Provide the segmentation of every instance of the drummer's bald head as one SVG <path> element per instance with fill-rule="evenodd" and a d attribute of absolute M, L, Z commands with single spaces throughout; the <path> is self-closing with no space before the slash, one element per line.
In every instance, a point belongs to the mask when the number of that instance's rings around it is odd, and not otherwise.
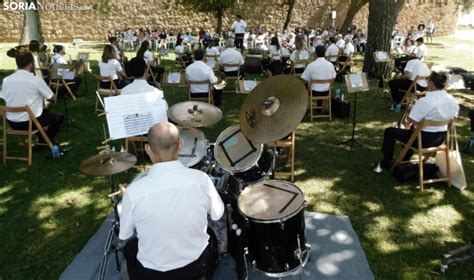
<path fill-rule="evenodd" d="M 176 160 L 178 159 L 178 154 L 180 146 L 179 130 L 176 126 L 168 122 L 162 122 L 156 124 L 150 128 L 148 134 L 147 138 L 148 144 L 146 149 L 147 153 L 150 157 L 153 162 L 160 162 Z"/>

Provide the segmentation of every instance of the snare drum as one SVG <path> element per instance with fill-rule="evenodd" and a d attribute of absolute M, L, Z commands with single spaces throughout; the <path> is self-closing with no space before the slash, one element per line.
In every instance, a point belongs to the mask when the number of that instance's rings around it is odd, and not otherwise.
<path fill-rule="evenodd" d="M 222 168 L 234 174 L 237 173 L 247 171 L 257 163 L 261 155 L 263 148 L 263 144 L 256 144 L 247 139 L 240 129 L 240 125 L 233 125 L 222 132 L 217 139 L 214 149 L 214 155 L 217 162 Z"/>
<path fill-rule="evenodd" d="M 205 137 L 203 133 L 199 130 L 195 128 L 191 127 L 182 126 L 178 126 L 180 134 L 180 138 L 183 144 L 181 149 L 179 153 L 179 160 L 187 167 L 201 169 L 202 165 L 203 165 L 201 161 L 206 154 L 207 150 L 207 142 Z"/>
<path fill-rule="evenodd" d="M 242 191 L 238 198 L 238 209 L 241 214 L 245 216 L 247 223 L 248 251 L 253 267 L 271 276 L 277 277 L 281 277 L 298 272 L 308 260 L 310 250 L 310 246 L 306 244 L 305 230 L 304 209 L 305 202 L 303 193 L 298 187 L 291 183 L 284 181 L 268 180 L 251 186 Z"/>

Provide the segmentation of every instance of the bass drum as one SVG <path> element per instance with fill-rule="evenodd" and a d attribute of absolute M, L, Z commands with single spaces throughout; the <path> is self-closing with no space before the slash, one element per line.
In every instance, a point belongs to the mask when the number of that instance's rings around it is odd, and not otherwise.
<path fill-rule="evenodd" d="M 283 277 L 298 272 L 304 265 L 308 259 L 310 251 L 310 246 L 306 244 L 305 230 L 304 209 L 305 202 L 303 193 L 298 187 L 291 183 L 284 181 L 271 180 L 261 182 L 244 189 L 238 198 L 238 210 L 244 216 L 247 221 L 247 225 L 246 229 L 248 240 L 248 250 L 251 262 L 255 268 L 270 276 L 277 277 Z"/>

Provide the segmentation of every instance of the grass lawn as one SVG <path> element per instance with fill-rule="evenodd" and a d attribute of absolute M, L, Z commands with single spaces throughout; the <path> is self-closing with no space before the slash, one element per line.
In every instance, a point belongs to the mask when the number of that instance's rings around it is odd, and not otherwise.
<path fill-rule="evenodd" d="M 309 211 L 349 216 L 376 279 L 472 279 L 474 275 L 474 262 L 450 267 L 444 276 L 437 274 L 442 254 L 466 243 L 474 237 L 474 155 L 462 155 L 469 188 L 462 192 L 441 184 L 428 185 L 426 192 L 419 192 L 416 182 L 401 184 L 388 172 L 377 174 L 372 172 L 374 162 L 381 158 L 380 148 L 384 129 L 400 118 L 400 114 L 388 110 L 390 102 L 376 88 L 376 81 L 370 81 L 372 90 L 358 95 L 357 136 L 359 141 L 369 146 L 368 150 L 358 148 L 350 152 L 335 144 L 350 137 L 351 125 L 350 120 L 317 121 L 310 123 L 307 116 L 297 128 L 296 168 L 297 174 L 295 182 L 305 193 Z M 68 101 L 70 116 L 81 130 L 74 128 L 65 129 L 58 136 L 60 142 L 69 144 L 71 149 L 67 155 L 56 160 L 51 159 L 49 151 L 34 152 L 32 167 L 23 162 L 11 161 L 0 168 L 0 279 L 56 279 L 95 232 L 111 210 L 108 198 L 109 182 L 107 178 L 85 176 L 78 171 L 80 163 L 97 152 L 96 147 L 102 144 L 105 119 L 94 114 L 95 82 L 88 76 L 88 92 L 81 86 L 81 98 L 76 101 Z M 451 65 L 473 70 L 474 61 L 454 47 L 459 44 L 469 45 L 471 58 L 473 41 L 436 37 L 434 45 L 429 45 L 430 57 L 428 62 L 443 61 Z M 223 100 L 224 118 L 218 124 L 202 130 L 210 142 L 214 142 L 224 129 L 238 122 L 239 110 L 245 96 L 225 93 Z M 464 145 L 473 134 L 469 129 L 467 111 L 464 106 L 457 124 L 460 146 Z M 14 69 L 14 60 L 5 56 L 5 51 L 12 45 L 0 44 L 0 81 Z M 97 60 L 101 52 L 101 46 L 88 46 L 83 48 L 69 48 L 67 52 L 73 57 L 79 51 L 90 51 L 93 71 L 97 73 Z M 187 100 L 187 90 L 164 88 L 169 105 Z M 141 160 L 141 165 L 127 173 L 118 175 L 116 181 L 127 182 L 144 166 Z M 65 106 L 59 102 L 52 105 L 51 111 L 62 112 Z M 9 144 L 15 151 L 22 152 L 15 139 L 10 139 Z M 345 85 L 336 82 L 335 88 L 345 91 Z M 111 144 L 119 149 L 123 141 L 116 141 Z M 346 94 L 346 99 L 353 100 L 353 94 Z M 168 67 L 172 62 L 164 60 Z"/>

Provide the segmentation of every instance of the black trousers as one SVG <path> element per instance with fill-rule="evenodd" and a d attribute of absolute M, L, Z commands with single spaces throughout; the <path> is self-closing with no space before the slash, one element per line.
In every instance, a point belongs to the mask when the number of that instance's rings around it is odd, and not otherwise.
<path fill-rule="evenodd" d="M 383 154 L 385 164 L 386 163 L 391 163 L 393 157 L 396 140 L 406 143 L 413 134 L 414 130 L 410 130 L 397 128 L 393 127 L 389 127 L 384 130 L 384 136 L 381 150 Z M 442 144 L 446 136 L 446 132 L 422 132 L 422 148 L 430 147 L 434 147 Z M 413 154 L 413 150 L 409 149 L 406 154 L 403 160 L 409 160 Z M 413 143 L 412 147 L 417 147 L 417 138 Z"/>
<path fill-rule="evenodd" d="M 244 79 L 245 75 L 245 67 L 242 65 L 239 70 L 241 79 Z M 237 71 L 223 71 L 226 76 L 235 76 L 237 75 Z"/>
<path fill-rule="evenodd" d="M 59 132 L 63 125 L 64 121 L 64 117 L 62 114 L 43 112 L 37 119 L 41 125 L 41 126 L 46 127 L 44 126 L 49 126 L 47 130 L 45 131 L 50 140 L 53 141 L 56 134 Z M 24 122 L 13 122 L 8 119 L 9 124 L 13 129 L 18 130 L 28 130 L 28 121 Z M 46 143 L 46 142 L 40 133 L 37 134 L 40 143 Z M 36 127 L 33 122 L 33 127 Z"/>
<path fill-rule="evenodd" d="M 313 90 L 312 91 L 312 96 L 327 96 L 329 93 L 329 91 L 320 92 Z M 321 107 L 323 103 L 323 100 L 317 100 L 317 107 Z"/>
<path fill-rule="evenodd" d="M 222 104 L 222 90 L 217 90 L 214 88 L 213 87 L 212 92 L 214 101 L 214 105 L 218 107 Z M 205 92 L 200 92 L 198 93 L 191 93 L 191 97 L 198 97 L 196 98 L 203 97 L 207 97 L 209 93 Z"/>
<path fill-rule="evenodd" d="M 235 47 L 239 49 L 243 50 L 244 46 L 243 45 L 244 39 L 244 35 L 243 33 L 241 34 L 235 34 L 234 43 Z"/>
<path fill-rule="evenodd" d="M 211 252 L 208 245 L 206 248 L 197 260 L 183 267 L 164 272 L 143 267 L 143 266 L 137 258 L 138 248 L 138 240 L 136 237 L 129 240 L 124 247 L 124 254 L 127 264 L 128 274 L 131 280 L 157 280 L 155 279 L 164 280 L 202 280 L 211 279 L 212 275 Z"/>
<path fill-rule="evenodd" d="M 389 85 L 393 102 L 397 103 L 401 102 L 406 92 L 402 92 L 407 90 L 413 82 L 409 79 L 395 79 L 389 81 Z M 416 87 L 417 90 L 424 91 L 428 88 L 426 87 L 422 87 L 418 85 Z"/>
<path fill-rule="evenodd" d="M 122 89 L 124 87 L 128 84 L 128 82 L 127 80 L 123 80 L 117 79 L 112 81 L 114 82 L 114 83 L 118 89 Z M 110 82 L 108 81 L 101 81 L 100 84 L 100 88 L 109 89 L 110 87 Z"/>

